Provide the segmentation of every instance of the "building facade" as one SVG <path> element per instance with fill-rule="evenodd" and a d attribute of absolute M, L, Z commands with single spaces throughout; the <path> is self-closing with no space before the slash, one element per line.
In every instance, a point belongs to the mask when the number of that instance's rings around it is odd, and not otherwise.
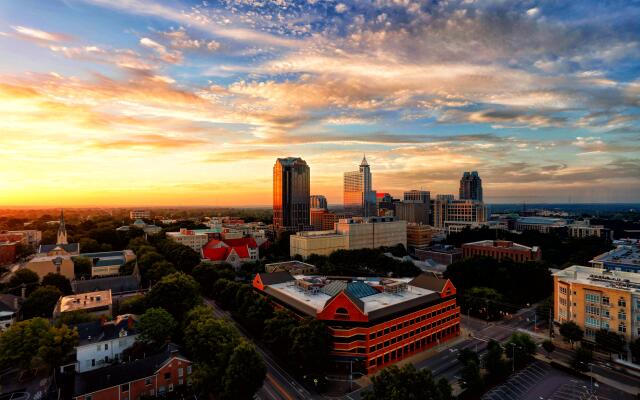
<path fill-rule="evenodd" d="M 403 201 L 395 204 L 395 215 L 399 220 L 403 220 L 409 223 L 414 223 L 418 224 L 429 225 L 430 219 L 430 203 L 425 203 L 410 201 Z"/>
<path fill-rule="evenodd" d="M 200 254 L 202 247 L 206 245 L 210 239 L 210 235 L 205 232 L 200 232 L 197 230 L 190 230 L 185 228 L 181 228 L 179 232 L 167 232 L 166 237 L 180 244 L 187 246 L 191 248 Z"/>
<path fill-rule="evenodd" d="M 433 236 L 436 232 L 431 226 L 422 224 L 408 223 L 407 226 L 407 246 L 415 248 L 424 248 L 430 245 L 433 238 Z"/>
<path fill-rule="evenodd" d="M 347 212 L 357 216 L 367 217 L 376 215 L 376 193 L 372 189 L 372 176 L 370 170 L 370 166 L 364 156 L 358 171 L 344 172 L 343 191 L 343 202 L 344 208 Z"/>
<path fill-rule="evenodd" d="M 477 171 L 473 171 L 469 172 L 464 172 L 462 177 L 460 181 L 459 194 L 459 200 L 473 200 L 483 202 L 483 196 L 482 181 Z"/>
<path fill-rule="evenodd" d="M 313 209 L 326 209 L 328 208 L 328 204 L 325 196 L 323 195 L 311 195 L 310 198 L 310 208 Z"/>
<path fill-rule="evenodd" d="M 332 339 L 331 355 L 335 361 L 353 361 L 353 371 L 371 373 L 420 352 L 454 338 L 460 334 L 460 310 L 456 302 L 456 289 L 449 280 L 440 279 L 430 274 L 423 274 L 413 279 L 365 278 L 331 278 L 320 276 L 302 276 L 294 277 L 285 272 L 271 273 L 260 273 L 254 278 L 253 286 L 256 291 L 268 297 L 281 307 L 291 310 L 301 317 L 312 317 L 324 322 L 327 326 Z"/>
<path fill-rule="evenodd" d="M 522 217 L 517 219 L 515 223 L 515 230 L 520 232 L 532 230 L 533 231 L 537 231 L 543 233 L 549 233 L 555 230 L 566 228 L 568 224 L 567 219 L 559 218 L 541 217 L 533 216 L 531 217 Z"/>
<path fill-rule="evenodd" d="M 290 157 L 286 158 L 278 158 L 273 168 L 273 226 L 276 232 L 289 231 L 295 232 L 308 229 L 310 221 L 310 169 L 306 162 L 300 158 Z"/>
<path fill-rule="evenodd" d="M 439 265 L 447 266 L 454 262 L 462 260 L 463 256 L 462 250 L 451 245 L 442 245 L 438 244 L 427 248 L 415 249 L 414 253 L 417 259 L 424 261 L 430 260 Z"/>
<path fill-rule="evenodd" d="M 541 252 L 540 248 L 536 246 L 530 247 L 509 241 L 503 240 L 484 240 L 476 242 L 466 243 L 462 245 L 463 257 L 484 256 L 491 257 L 498 260 L 507 259 L 517 262 L 541 261 Z"/>
<path fill-rule="evenodd" d="M 617 271 L 608 271 L 597 268 L 578 266 L 573 266 L 554 273 L 554 318 L 556 323 L 560 324 L 567 321 L 573 321 L 585 331 L 585 339 L 594 341 L 596 332 L 602 328 L 622 335 L 628 343 L 640 337 L 640 275 L 634 273 Z"/>
<path fill-rule="evenodd" d="M 150 211 L 148 210 L 131 210 L 129 214 L 129 218 L 134 221 L 140 219 L 150 219 L 151 215 Z"/>
<path fill-rule="evenodd" d="M 290 235 L 290 256 L 294 257 L 299 254 L 304 260 L 313 254 L 325 256 L 328 256 L 336 250 L 348 250 L 348 237 L 338 233 L 334 230 L 328 230 L 324 231 L 310 231 L 298 232 L 294 235 Z"/>
<path fill-rule="evenodd" d="M 640 272 L 640 240 L 636 241 L 630 241 L 626 244 L 618 245 L 615 249 L 597 256 L 592 260 L 590 262 L 591 266 L 597 268 L 614 271 L 632 272 L 636 273 Z"/>
<path fill-rule="evenodd" d="M 467 227 L 473 228 L 482 226 L 487 224 L 488 212 L 484 203 L 474 200 L 457 200 L 453 199 L 453 195 L 439 195 L 434 203 L 433 225 L 437 228 L 439 228 L 449 232 L 454 231 L 458 231 Z"/>
<path fill-rule="evenodd" d="M 568 225 L 568 230 L 569 236 L 576 238 L 594 237 L 598 237 L 603 238 L 609 240 L 613 239 L 612 231 L 602 225 L 591 225 L 590 220 L 585 220 L 581 221 L 574 221 L 572 224 Z"/>
<path fill-rule="evenodd" d="M 79 336 L 79 341 L 76 347 L 76 372 L 82 373 L 108 366 L 115 362 L 122 361 L 122 353 L 129 348 L 135 343 L 138 333 L 135 327 L 136 323 L 136 318 L 134 315 L 127 314 L 118 316 L 113 320 L 109 321 L 99 320 L 78 324 L 77 328 Z"/>

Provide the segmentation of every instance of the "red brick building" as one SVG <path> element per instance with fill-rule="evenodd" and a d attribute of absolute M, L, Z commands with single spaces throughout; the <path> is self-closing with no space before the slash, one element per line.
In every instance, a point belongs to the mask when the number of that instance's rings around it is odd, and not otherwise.
<path fill-rule="evenodd" d="M 15 262 L 17 253 L 17 246 L 19 242 L 4 242 L 0 241 L 0 265 L 10 264 Z"/>
<path fill-rule="evenodd" d="M 485 240 L 476 242 L 468 243 L 462 245 L 463 257 L 486 256 L 500 260 L 507 258 L 517 262 L 537 261 L 541 260 L 541 250 L 538 246 L 529 247 L 509 241 L 501 240 Z"/>
<path fill-rule="evenodd" d="M 78 400 L 136 400 L 143 396 L 158 396 L 175 390 L 184 385 L 190 385 L 192 370 L 192 363 L 178 351 L 176 346 L 170 344 L 164 352 L 144 359 L 103 368 L 76 375 L 73 399 Z"/>
<path fill-rule="evenodd" d="M 333 341 L 331 354 L 336 361 L 355 360 L 352 370 L 370 373 L 419 352 L 444 342 L 460 334 L 460 311 L 456 301 L 456 289 L 450 281 L 426 273 L 412 279 L 324 277 L 320 276 L 292 276 L 286 272 L 260 273 L 253 280 L 254 288 L 281 306 L 289 309 L 301 317 L 311 316 L 326 322 Z"/>

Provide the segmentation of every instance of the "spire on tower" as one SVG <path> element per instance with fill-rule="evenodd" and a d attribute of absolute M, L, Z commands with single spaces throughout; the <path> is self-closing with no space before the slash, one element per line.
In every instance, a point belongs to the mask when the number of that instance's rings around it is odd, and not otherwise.
<path fill-rule="evenodd" d="M 363 152 L 363 157 L 362 161 L 360 165 L 361 167 L 368 166 L 369 166 L 368 162 L 367 162 L 365 154 Z"/>
<path fill-rule="evenodd" d="M 57 234 L 57 239 L 56 244 L 68 244 L 68 241 L 66 227 L 65 223 L 64 218 L 63 210 L 61 208 L 61 212 L 59 226 Z"/>

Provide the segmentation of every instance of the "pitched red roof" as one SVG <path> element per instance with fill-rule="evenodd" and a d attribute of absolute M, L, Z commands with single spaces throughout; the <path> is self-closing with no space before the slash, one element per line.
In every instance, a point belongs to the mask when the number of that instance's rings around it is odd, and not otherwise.
<path fill-rule="evenodd" d="M 208 259 L 214 261 L 225 261 L 229 256 L 232 250 L 235 250 L 239 258 L 244 259 L 250 258 L 249 252 L 247 246 L 237 246 L 235 247 L 203 248 L 203 256 Z"/>
<path fill-rule="evenodd" d="M 208 242 L 207 243 L 204 247 L 205 248 L 214 248 L 218 246 L 222 241 L 215 239 L 213 239 Z"/>
<path fill-rule="evenodd" d="M 234 247 L 244 246 L 248 246 L 250 248 L 254 248 L 258 247 L 256 242 L 254 238 L 250 237 L 246 238 L 230 239 L 224 239 L 223 242 L 229 246 Z"/>

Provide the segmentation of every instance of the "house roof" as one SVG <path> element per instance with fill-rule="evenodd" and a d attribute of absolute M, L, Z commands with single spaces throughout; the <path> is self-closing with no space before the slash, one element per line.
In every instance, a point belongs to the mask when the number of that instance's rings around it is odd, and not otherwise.
<path fill-rule="evenodd" d="M 443 290 L 448 280 L 439 278 L 434 274 L 425 272 L 417 276 L 409 282 L 409 285 L 416 286 L 425 289 L 433 291 L 439 293 Z"/>
<path fill-rule="evenodd" d="M 219 247 L 217 248 L 205 247 L 202 252 L 204 257 L 210 260 L 215 261 L 224 261 L 228 258 L 232 251 L 235 251 L 239 258 L 244 259 L 250 258 L 248 248 L 245 246 L 236 246 L 234 247 Z"/>
<path fill-rule="evenodd" d="M 10 294 L 0 294 L 0 312 L 12 312 L 14 313 L 18 311 L 21 305 L 21 301 L 20 297 Z M 18 308 L 15 307 L 16 299 L 18 303 Z"/>
<path fill-rule="evenodd" d="M 258 274 L 263 285 L 272 285 L 285 282 L 294 281 L 295 279 L 291 274 L 285 271 L 278 271 L 280 272 L 266 273 L 260 273 Z"/>
<path fill-rule="evenodd" d="M 131 291 L 139 289 L 139 279 L 134 275 L 123 275 L 121 276 L 116 276 L 97 278 L 82 280 L 75 280 L 71 282 L 74 293 L 84 293 L 96 291 L 111 290 L 114 294 Z"/>
<path fill-rule="evenodd" d="M 250 237 L 246 237 L 244 238 L 228 239 L 224 239 L 223 242 L 229 246 L 233 247 L 242 246 L 247 246 L 250 248 L 254 248 L 258 247 L 256 242 L 254 238 Z"/>
<path fill-rule="evenodd" d="M 160 368 L 170 360 L 178 357 L 188 362 L 188 359 L 181 354 L 177 346 L 173 344 L 169 344 L 162 352 L 140 360 L 119 364 L 75 375 L 74 397 L 80 396 L 129 382 L 153 376 Z"/>
<path fill-rule="evenodd" d="M 135 328 L 137 316 L 130 314 L 118 315 L 115 320 L 105 322 L 98 320 L 78 324 L 77 327 L 79 335 L 79 344 L 81 345 L 114 339 L 120 337 L 122 331 L 125 331 L 127 336 L 138 333 Z"/>
<path fill-rule="evenodd" d="M 71 243 L 67 244 L 56 244 L 44 245 L 40 245 L 38 252 L 39 253 L 48 253 L 53 250 L 57 247 L 61 248 L 68 253 L 75 254 L 79 253 L 79 243 Z"/>

